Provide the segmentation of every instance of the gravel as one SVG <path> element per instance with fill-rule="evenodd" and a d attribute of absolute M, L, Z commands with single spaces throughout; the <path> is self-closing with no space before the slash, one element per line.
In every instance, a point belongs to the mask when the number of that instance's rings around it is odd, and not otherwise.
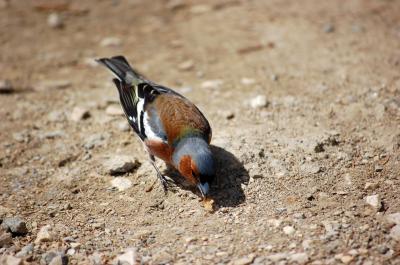
<path fill-rule="evenodd" d="M 140 165 L 139 161 L 135 158 L 131 156 L 127 155 L 114 155 L 114 156 L 105 160 L 103 164 L 104 166 L 104 170 L 109 174 L 114 175 L 118 175 L 130 172 L 139 167 Z"/>
<path fill-rule="evenodd" d="M 8 80 L 0 80 L 0 94 L 9 94 L 13 92 L 14 92 L 14 87 L 13 87 L 11 82 Z"/>
<path fill-rule="evenodd" d="M 254 109 L 258 109 L 267 107 L 269 103 L 266 96 L 264 95 L 259 95 L 250 100 L 250 106 Z"/>
<path fill-rule="evenodd" d="M 70 120 L 73 121 L 78 122 L 89 118 L 91 115 L 88 109 L 83 107 L 75 107 L 72 111 L 70 115 Z"/>
<path fill-rule="evenodd" d="M 123 254 L 117 256 L 115 259 L 113 264 L 120 265 L 133 265 L 140 264 L 138 259 L 137 250 L 136 248 L 129 248 L 125 250 Z"/>
<path fill-rule="evenodd" d="M 111 183 L 112 187 L 114 187 L 118 189 L 119 191 L 123 191 L 128 189 L 132 186 L 132 182 L 128 179 L 123 177 L 118 177 L 113 179 L 112 178 Z"/>
<path fill-rule="evenodd" d="M 54 238 L 54 236 L 52 232 L 52 228 L 50 225 L 46 225 L 46 226 L 41 227 L 37 235 L 35 240 L 35 244 L 39 244 L 43 242 L 48 242 L 53 240 Z"/>
<path fill-rule="evenodd" d="M 61 29 L 64 25 L 62 17 L 57 13 L 51 13 L 48 17 L 47 22 L 48 26 L 55 29 Z"/>
<path fill-rule="evenodd" d="M 14 235 L 24 235 L 28 233 L 28 230 L 25 221 L 18 217 L 13 217 L 9 218 L 5 218 L 2 223 L 1 226 L 8 231 L 9 231 Z"/>
<path fill-rule="evenodd" d="M 12 237 L 11 233 L 5 232 L 2 233 L 0 230 L 0 248 L 4 247 L 8 247 L 9 246 L 12 244 Z"/>
<path fill-rule="evenodd" d="M 373 195 L 367 196 L 365 198 L 365 202 L 370 206 L 377 211 L 379 211 L 380 210 L 382 206 L 382 202 L 379 195 L 377 194 Z"/>

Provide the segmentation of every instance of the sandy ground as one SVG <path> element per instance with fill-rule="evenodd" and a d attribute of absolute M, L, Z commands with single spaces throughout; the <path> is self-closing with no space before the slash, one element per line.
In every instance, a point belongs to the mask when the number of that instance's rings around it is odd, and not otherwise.
<path fill-rule="evenodd" d="M 104 1 L 4 1 L 0 2 L 0 79 L 9 80 L 12 89 L 0 88 L 0 218 L 0 259 L 5 264 L 118 264 L 142 263 L 147 264 L 400 264 L 400 220 L 391 214 L 400 213 L 400 2 L 387 0 L 305 1 L 272 0 L 268 1 Z M 156 82 L 176 89 L 194 102 L 207 116 L 213 128 L 213 148 L 218 164 L 218 178 L 211 188 L 217 209 L 212 214 L 204 209 L 197 192 L 187 187 L 176 177 L 165 196 L 139 141 L 127 127 L 109 73 L 94 63 L 94 58 L 124 54 L 137 69 Z M 130 172 L 115 177 L 109 174 L 106 162 L 120 155 L 137 161 Z M 28 232 L 21 235 L 7 233 L 6 221 L 16 217 L 25 222 Z M 112 186 L 116 178 L 127 185 L 123 191 Z"/>

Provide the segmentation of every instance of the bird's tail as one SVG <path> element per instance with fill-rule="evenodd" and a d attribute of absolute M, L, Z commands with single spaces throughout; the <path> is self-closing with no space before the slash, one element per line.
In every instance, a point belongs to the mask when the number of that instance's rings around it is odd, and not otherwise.
<path fill-rule="evenodd" d="M 130 66 L 128 62 L 125 58 L 124 56 L 114 56 L 116 57 L 106 58 L 101 58 L 97 60 L 96 61 L 105 66 L 114 73 L 115 76 L 121 81 L 126 83 L 127 84 L 137 85 L 139 83 L 145 79 L 135 70 Z"/>
<path fill-rule="evenodd" d="M 139 117 L 138 113 L 140 113 L 141 109 L 138 110 L 138 104 L 140 100 L 138 91 L 138 84 L 143 82 L 145 80 L 139 73 L 132 69 L 132 68 L 127 61 L 123 56 L 117 56 L 110 58 L 103 58 L 96 60 L 105 66 L 112 71 L 117 78 L 113 79 L 113 81 L 118 89 L 121 104 L 129 123 L 137 134 L 143 139 L 143 138 L 140 132 L 139 124 L 138 123 Z"/>

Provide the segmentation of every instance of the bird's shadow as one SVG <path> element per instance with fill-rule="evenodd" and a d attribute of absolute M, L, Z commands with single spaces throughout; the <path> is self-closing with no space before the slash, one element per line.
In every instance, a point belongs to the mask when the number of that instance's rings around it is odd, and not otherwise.
<path fill-rule="evenodd" d="M 234 207 L 242 204 L 245 200 L 245 195 L 241 184 L 247 185 L 249 180 L 249 174 L 242 164 L 233 154 L 218 146 L 211 145 L 211 150 L 214 156 L 216 167 L 216 174 L 214 182 L 211 184 L 210 197 L 214 200 L 215 204 L 218 208 L 223 207 Z M 164 173 L 174 181 L 176 185 L 183 189 L 191 191 L 199 195 L 198 189 L 190 186 L 173 168 L 168 168 Z"/>

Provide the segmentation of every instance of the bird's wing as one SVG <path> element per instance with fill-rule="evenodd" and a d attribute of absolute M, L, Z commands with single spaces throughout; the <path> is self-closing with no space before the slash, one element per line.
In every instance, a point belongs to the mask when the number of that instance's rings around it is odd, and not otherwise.
<path fill-rule="evenodd" d="M 121 104 L 129 123 L 138 136 L 144 141 L 149 138 L 149 140 L 154 140 L 166 142 L 166 135 L 157 113 L 152 107 L 147 108 L 160 94 L 172 94 L 181 97 L 183 97 L 171 89 L 158 85 L 149 80 L 148 80 L 130 66 L 126 59 L 122 56 L 117 56 L 110 58 L 102 58 L 97 61 L 107 67 L 118 78 L 112 79 L 118 89 Z"/>
<path fill-rule="evenodd" d="M 167 137 L 164 128 L 157 111 L 153 105 L 152 107 L 152 102 L 160 95 L 164 93 L 171 93 L 172 90 L 164 90 L 156 89 L 151 85 L 147 83 L 140 83 L 137 85 L 128 85 L 116 79 L 114 81 L 118 88 L 121 104 L 129 123 L 142 140 L 153 140 L 167 142 Z"/>
<path fill-rule="evenodd" d="M 212 133 L 209 123 L 200 110 L 195 105 L 185 98 L 177 95 L 164 93 L 158 96 L 151 105 L 154 105 L 162 124 L 169 143 L 172 147 L 181 139 L 185 137 L 195 136 L 199 136 L 203 138 L 208 142 L 210 142 Z"/>

